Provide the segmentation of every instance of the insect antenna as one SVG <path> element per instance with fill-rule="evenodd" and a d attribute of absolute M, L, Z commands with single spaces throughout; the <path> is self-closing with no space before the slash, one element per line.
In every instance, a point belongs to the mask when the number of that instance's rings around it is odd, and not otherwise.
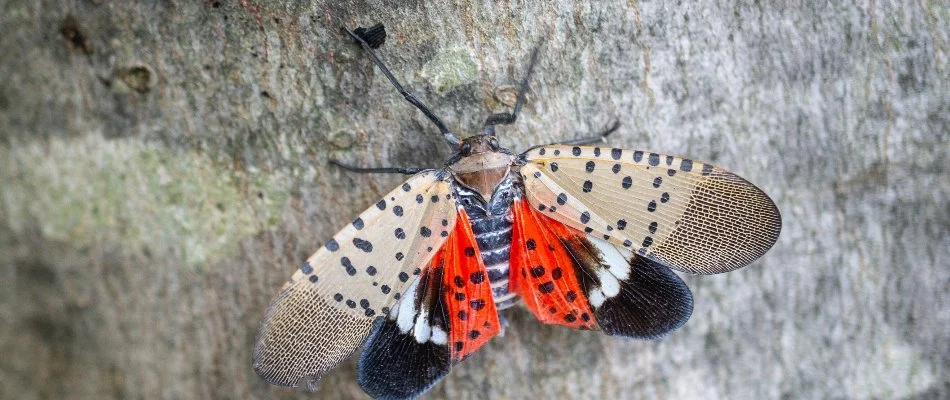
<path fill-rule="evenodd" d="M 521 84 L 517 97 L 513 112 L 509 113 L 497 113 L 489 115 L 484 124 L 484 133 L 490 135 L 495 135 L 495 125 L 502 125 L 511 124 L 515 122 L 525 99 L 529 84 L 539 53 L 539 51 L 543 44 L 543 41 L 533 49 L 526 74 L 523 78 Z"/>
<path fill-rule="evenodd" d="M 355 32 L 345 27 L 344 30 L 355 40 L 362 46 L 365 52 L 380 69 L 391 83 L 403 96 L 406 100 L 420 110 L 430 121 L 436 125 L 447 142 L 454 147 L 458 147 L 462 143 L 446 126 L 441 119 L 437 116 L 413 94 L 405 90 L 403 87 L 386 66 L 375 53 L 372 49 L 381 46 L 385 41 L 385 27 L 380 23 L 368 28 L 357 28 Z"/>

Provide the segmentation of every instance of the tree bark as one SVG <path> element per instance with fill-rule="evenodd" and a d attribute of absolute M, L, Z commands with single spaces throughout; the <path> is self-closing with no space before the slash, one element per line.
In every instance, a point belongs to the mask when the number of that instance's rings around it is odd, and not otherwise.
<path fill-rule="evenodd" d="M 136 1 L 132 2 L 13 0 L 0 1 L 0 280 L 0 398 L 362 398 L 351 361 L 324 378 L 316 395 L 266 385 L 250 368 L 252 346 L 265 307 L 291 273 L 322 242 L 401 180 L 397 176 L 352 174 L 327 165 L 331 157 L 362 166 L 440 166 L 452 152 L 432 125 L 400 96 L 340 28 L 386 23 L 390 38 L 378 51 L 398 77 L 461 136 L 476 134 L 488 113 L 508 110 L 532 48 L 542 46 L 528 101 L 516 124 L 499 128 L 499 138 L 512 150 L 598 133 L 617 119 L 624 125 L 610 139 L 611 145 L 687 156 L 720 165 L 755 183 L 774 198 L 786 221 L 779 241 L 765 257 L 745 269 L 719 276 L 685 277 L 695 296 L 695 314 L 683 328 L 659 342 L 630 341 L 540 324 L 523 308 L 512 311 L 507 332 L 460 365 L 427 398 L 950 398 L 950 172 L 950 104 L 947 2 L 931 1 L 785 3 L 632 1 L 593 5 L 565 2 L 388 2 Z"/>

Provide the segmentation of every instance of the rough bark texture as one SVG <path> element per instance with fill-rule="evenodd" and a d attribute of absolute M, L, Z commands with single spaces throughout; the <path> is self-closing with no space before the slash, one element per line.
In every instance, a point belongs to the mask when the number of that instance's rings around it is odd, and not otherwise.
<path fill-rule="evenodd" d="M 475 133 L 488 112 L 506 110 L 532 47 L 545 40 L 529 102 L 517 124 L 499 129 L 503 141 L 514 149 L 591 134 L 620 119 L 623 128 L 610 140 L 614 145 L 688 156 L 716 163 L 756 183 L 775 199 L 786 221 L 778 244 L 759 263 L 727 275 L 685 278 L 696 295 L 693 319 L 672 336 L 657 342 L 626 341 L 537 323 L 523 308 L 510 313 L 511 327 L 432 390 L 428 398 L 950 398 L 950 172 L 950 78 L 947 3 L 939 1 L 801 2 L 614 2 L 597 6 L 564 2 L 348 2 L 0 0 L 0 370 L 0 398 L 362 398 L 350 362 L 324 378 L 318 395 L 267 386 L 250 368 L 252 343 L 265 307 L 296 266 L 327 237 L 398 182 L 400 177 L 350 174 L 326 165 L 330 157 L 361 165 L 440 165 L 451 152 L 420 113 L 405 103 L 339 28 L 385 22 L 391 37 L 379 52 L 401 79 L 461 135 Z"/>

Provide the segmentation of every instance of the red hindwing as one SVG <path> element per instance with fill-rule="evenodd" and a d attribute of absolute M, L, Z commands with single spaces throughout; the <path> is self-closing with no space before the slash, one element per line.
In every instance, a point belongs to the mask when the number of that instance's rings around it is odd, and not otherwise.
<path fill-rule="evenodd" d="M 562 240 L 573 240 L 585 234 L 545 216 L 533 209 L 527 201 L 517 199 L 513 205 L 514 223 L 512 233 L 512 246 L 510 256 L 510 286 L 513 291 L 521 296 L 526 306 L 544 323 L 557 324 L 583 329 L 597 329 L 596 322 L 583 289 L 578 281 L 577 273 L 584 273 L 562 243 Z"/>
<path fill-rule="evenodd" d="M 460 208 L 457 222 L 449 237 L 431 262 L 430 268 L 443 266 L 443 292 L 448 315 L 449 335 L 449 344 L 453 362 L 458 362 L 474 352 L 500 331 L 500 325 L 492 294 L 491 286 L 466 213 Z"/>

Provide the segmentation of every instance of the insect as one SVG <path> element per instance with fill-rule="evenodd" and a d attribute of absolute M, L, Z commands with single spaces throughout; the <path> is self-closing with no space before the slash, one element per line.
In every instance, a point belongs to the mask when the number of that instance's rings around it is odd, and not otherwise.
<path fill-rule="evenodd" d="M 647 152 L 597 146 L 606 134 L 557 144 L 538 146 L 517 155 L 499 145 L 494 126 L 516 122 L 539 51 L 535 48 L 512 112 L 489 115 L 482 133 L 460 140 L 421 101 L 405 90 L 373 51 L 386 39 L 382 24 L 370 28 L 346 29 L 398 91 L 433 122 L 456 152 L 442 168 L 360 168 L 334 163 L 352 171 L 405 173 L 412 176 L 357 217 L 304 262 L 272 302 L 263 321 L 254 351 L 253 369 L 269 383 L 287 386 L 309 385 L 363 347 L 358 363 L 358 384 L 375 398 L 415 398 L 423 393 L 503 329 L 500 312 L 521 301 L 541 322 L 604 332 L 609 335 L 646 339 L 660 338 L 686 323 L 693 309 L 692 293 L 671 269 L 692 274 L 716 274 L 741 268 L 760 257 L 776 242 L 781 228 L 780 213 L 770 198 L 751 183 L 723 169 L 699 161 Z"/>

